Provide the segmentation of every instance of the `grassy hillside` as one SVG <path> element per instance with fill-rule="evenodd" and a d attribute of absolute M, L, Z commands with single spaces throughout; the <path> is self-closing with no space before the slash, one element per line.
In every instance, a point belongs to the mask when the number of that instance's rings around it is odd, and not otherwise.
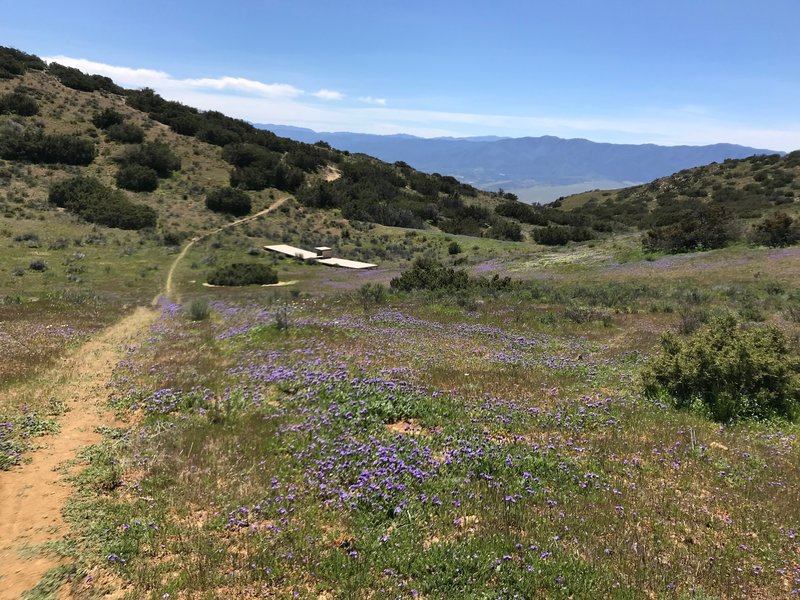
<path fill-rule="evenodd" d="M 769 223 L 776 213 L 783 213 L 794 219 L 794 230 L 788 243 L 795 243 L 800 232 L 800 223 L 797 219 L 800 209 L 800 150 L 784 156 L 768 155 L 726 161 L 679 172 L 644 185 L 613 191 L 583 193 L 556 201 L 551 207 L 565 210 L 586 223 L 609 230 L 648 230 L 655 233 L 667 231 L 683 221 L 694 219 L 704 211 L 718 220 L 726 220 L 730 226 L 726 241 L 743 240 L 771 245 L 785 245 L 785 242 L 762 235 L 765 221 Z"/>

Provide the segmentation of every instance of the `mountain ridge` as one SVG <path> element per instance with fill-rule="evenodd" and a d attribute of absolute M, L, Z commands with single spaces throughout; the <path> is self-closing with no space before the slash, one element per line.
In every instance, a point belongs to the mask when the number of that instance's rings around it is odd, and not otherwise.
<path fill-rule="evenodd" d="M 254 124 L 257 128 L 270 130 L 279 135 L 310 143 L 323 141 L 343 150 L 368 154 L 388 162 L 402 161 L 421 171 L 447 173 L 482 189 L 523 188 L 536 186 L 567 185 L 604 180 L 624 182 L 645 182 L 696 166 L 760 154 L 784 154 L 776 151 L 726 143 L 720 143 L 701 146 L 665 146 L 654 144 L 615 144 L 578 138 L 561 138 L 549 135 L 534 137 L 506 138 L 491 136 L 467 138 L 438 137 L 424 138 L 407 134 L 382 135 L 345 132 L 319 132 L 306 128 L 268 124 Z"/>

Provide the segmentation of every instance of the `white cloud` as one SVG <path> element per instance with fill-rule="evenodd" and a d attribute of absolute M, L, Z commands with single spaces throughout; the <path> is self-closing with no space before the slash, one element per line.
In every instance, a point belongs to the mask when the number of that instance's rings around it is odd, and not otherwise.
<path fill-rule="evenodd" d="M 313 94 L 316 97 L 328 101 L 336 101 L 343 100 L 345 97 L 343 93 L 337 91 L 325 89 L 320 89 L 319 91 Z"/>
<path fill-rule="evenodd" d="M 358 98 L 358 100 L 364 103 L 382 106 L 386 106 L 387 102 L 385 98 L 376 98 L 369 96 L 363 96 Z"/>
<path fill-rule="evenodd" d="M 213 78 L 173 80 L 177 84 L 182 84 L 188 87 L 195 88 L 239 92 L 270 98 L 282 97 L 291 98 L 300 96 L 305 92 L 291 85 L 278 83 L 268 84 L 243 78 L 231 77 Z"/>

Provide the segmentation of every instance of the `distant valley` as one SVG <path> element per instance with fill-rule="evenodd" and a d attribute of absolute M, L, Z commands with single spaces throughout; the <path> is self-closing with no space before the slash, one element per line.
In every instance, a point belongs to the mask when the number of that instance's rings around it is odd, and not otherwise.
<path fill-rule="evenodd" d="M 468 138 L 422 138 L 404 134 L 380 135 L 343 132 L 317 132 L 310 129 L 270 124 L 256 124 L 257 128 L 267 129 L 281 136 L 308 143 L 323 141 L 338 149 L 367 154 L 388 162 L 402 161 L 421 171 L 450 174 L 465 182 L 482 189 L 496 191 L 499 187 L 517 194 L 521 200 L 529 202 L 548 202 L 559 197 L 592 189 L 614 189 L 653 180 L 684 169 L 732 158 L 743 158 L 757 154 L 772 154 L 776 151 L 723 143 L 703 146 L 671 146 L 598 143 L 583 139 L 564 139 L 552 136 L 511 138 L 489 136 Z"/>

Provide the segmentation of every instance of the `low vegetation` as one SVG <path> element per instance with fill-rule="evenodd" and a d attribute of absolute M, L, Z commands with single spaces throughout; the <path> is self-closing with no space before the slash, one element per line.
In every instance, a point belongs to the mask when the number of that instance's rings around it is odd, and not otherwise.
<path fill-rule="evenodd" d="M 252 208 L 252 202 L 250 196 L 245 192 L 238 189 L 228 187 L 226 188 L 218 188 L 209 192 L 206 197 L 205 204 L 208 209 L 217 212 L 230 214 L 236 216 L 244 216 L 250 213 Z"/>
<path fill-rule="evenodd" d="M 32 128 L 27 128 L 11 121 L 0 123 L 0 158 L 35 163 L 77 165 L 87 165 L 92 163 L 96 155 L 96 147 L 92 141 L 77 135 L 65 134 L 49 134 L 40 129 Z"/>
<path fill-rule="evenodd" d="M 109 188 L 96 179 L 89 177 L 77 176 L 54 185 L 50 191 L 49 198 L 50 202 L 78 215 L 89 222 L 122 229 L 141 229 L 154 227 L 157 219 L 155 211 L 147 206 L 130 202 L 122 192 Z"/>
<path fill-rule="evenodd" d="M 685 338 L 670 333 L 666 333 L 661 343 L 661 351 L 644 372 L 646 391 L 652 396 L 664 393 L 680 408 L 690 408 L 697 403 L 715 420 L 725 423 L 746 418 L 765 419 L 773 417 L 794 418 L 800 404 L 800 348 L 789 342 L 781 331 L 772 326 L 743 326 L 731 314 L 713 320 Z"/>
<path fill-rule="evenodd" d="M 208 283 L 221 286 L 240 286 L 273 284 L 278 282 L 278 277 L 274 270 L 267 265 L 259 263 L 233 263 L 216 269 L 208 278 Z"/>

